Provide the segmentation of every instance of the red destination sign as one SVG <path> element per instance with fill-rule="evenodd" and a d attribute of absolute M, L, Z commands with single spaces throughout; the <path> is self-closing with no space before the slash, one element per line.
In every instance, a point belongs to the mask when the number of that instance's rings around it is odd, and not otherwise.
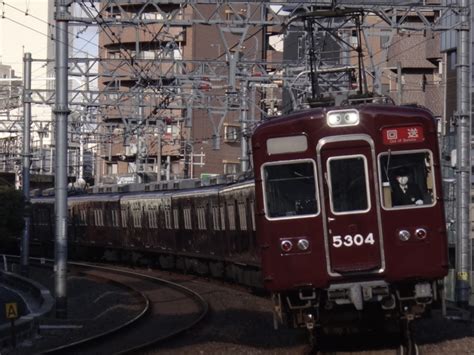
<path fill-rule="evenodd" d="M 407 127 L 402 127 L 384 128 L 382 132 L 384 144 L 389 145 L 394 144 L 415 143 L 424 141 L 424 134 L 422 126 L 409 126 Z"/>

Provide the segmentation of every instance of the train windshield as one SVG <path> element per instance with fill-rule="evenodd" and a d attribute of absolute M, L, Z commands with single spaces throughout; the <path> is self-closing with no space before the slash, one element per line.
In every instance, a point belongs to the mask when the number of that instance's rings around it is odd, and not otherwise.
<path fill-rule="evenodd" d="M 384 153 L 379 156 L 381 184 L 382 190 L 382 199 L 384 208 L 413 208 L 431 206 L 435 203 L 435 192 L 432 161 L 431 153 L 427 151 L 417 151 L 415 152 L 400 152 Z"/>
<path fill-rule="evenodd" d="M 362 155 L 357 155 L 353 156 L 346 156 L 328 159 L 328 167 L 330 186 L 330 200 L 332 212 L 336 214 L 341 213 L 347 213 L 364 212 L 370 209 L 368 193 L 367 170 L 366 158 Z"/>
<path fill-rule="evenodd" d="M 316 194 L 315 165 L 312 161 L 294 161 L 290 162 L 283 162 L 267 164 L 263 168 L 265 203 L 266 215 L 270 218 L 277 218 L 310 215 L 315 215 L 319 212 Z"/>

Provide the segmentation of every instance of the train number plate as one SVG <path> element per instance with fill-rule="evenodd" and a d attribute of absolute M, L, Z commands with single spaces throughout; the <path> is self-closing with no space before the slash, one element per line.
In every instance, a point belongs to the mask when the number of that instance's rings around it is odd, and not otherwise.
<path fill-rule="evenodd" d="M 375 241 L 373 233 L 369 233 L 366 237 L 360 234 L 341 236 L 343 235 L 336 235 L 332 236 L 332 244 L 334 248 L 349 247 L 367 245 L 374 245 Z"/>

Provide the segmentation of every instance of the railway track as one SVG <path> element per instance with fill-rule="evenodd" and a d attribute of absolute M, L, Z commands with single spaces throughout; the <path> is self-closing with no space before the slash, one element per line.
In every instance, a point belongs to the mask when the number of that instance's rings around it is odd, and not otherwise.
<path fill-rule="evenodd" d="M 115 267 L 106 267 L 93 264 L 79 263 L 68 263 L 69 273 L 81 277 L 98 280 L 102 282 L 110 283 L 128 291 L 121 294 L 133 301 L 127 301 L 135 306 L 134 315 L 130 317 L 123 317 L 119 322 L 115 321 L 110 323 L 102 319 L 96 320 L 102 324 L 96 327 L 95 333 L 81 337 L 76 335 L 67 340 L 70 335 L 64 336 L 65 342 L 56 340 L 54 345 L 49 345 L 40 339 L 33 347 L 29 349 L 29 353 L 60 354 L 68 353 L 81 354 L 99 353 L 108 354 L 119 354 L 132 353 L 151 347 L 157 347 L 162 342 L 180 334 L 193 327 L 203 319 L 208 311 L 208 306 L 205 300 L 197 293 L 179 284 L 165 280 L 161 278 Z M 69 322 L 61 329 L 71 329 Z M 77 324 L 82 322 L 76 319 L 70 321 Z M 114 305 L 110 304 L 110 308 L 112 317 Z M 46 336 L 42 330 L 42 338 Z"/>
<path fill-rule="evenodd" d="M 378 336 L 352 336 L 323 337 L 323 341 L 317 348 L 310 348 L 305 330 L 286 329 L 282 328 L 277 332 L 271 329 L 272 315 L 268 310 L 270 301 L 266 298 L 254 295 L 245 288 L 230 286 L 219 281 L 209 280 L 195 275 L 171 273 L 165 271 L 142 269 L 136 272 L 129 268 L 120 267 L 120 271 L 132 272 L 154 278 L 171 280 L 175 283 L 183 285 L 204 297 L 212 310 L 199 327 L 192 327 L 184 333 L 170 339 L 171 334 L 158 334 L 164 329 L 170 330 L 185 317 L 176 312 L 176 307 L 170 305 L 170 298 L 186 298 L 182 294 L 161 298 L 156 307 L 163 307 L 166 312 L 161 312 L 162 322 L 148 323 L 146 327 L 154 330 L 154 334 L 146 335 L 150 342 L 146 343 L 142 334 L 133 333 L 130 340 L 121 337 L 120 332 L 106 336 L 90 339 L 89 343 L 77 344 L 69 348 L 57 348 L 55 353 L 130 353 L 143 354 L 224 353 L 269 354 L 341 354 L 361 355 L 378 354 L 383 355 L 408 354 L 399 347 L 397 338 Z M 434 319 L 424 321 L 415 327 L 416 339 L 420 352 L 440 355 L 448 353 L 453 346 L 459 349 L 458 354 L 471 354 L 473 349 L 474 327 L 468 324 L 450 321 L 437 314 Z M 87 276 L 99 279 L 103 276 L 100 268 Z M 131 324 L 123 329 L 124 333 L 134 332 L 135 324 Z M 152 283 L 144 288 L 160 288 L 159 284 Z M 133 347 L 134 342 L 144 342 L 138 347 Z M 85 274 L 86 270 L 82 268 L 76 273 Z M 115 341 L 120 349 L 115 348 Z"/>

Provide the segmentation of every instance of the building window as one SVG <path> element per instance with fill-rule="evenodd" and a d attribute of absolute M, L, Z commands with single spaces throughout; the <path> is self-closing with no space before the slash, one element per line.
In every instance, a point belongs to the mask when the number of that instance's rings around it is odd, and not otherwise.
<path fill-rule="evenodd" d="M 107 164 L 107 174 L 110 175 L 116 175 L 117 173 L 117 164 Z"/>
<path fill-rule="evenodd" d="M 107 55 L 109 59 L 120 59 L 121 55 L 120 57 L 120 51 L 109 51 Z"/>
<path fill-rule="evenodd" d="M 357 47 L 358 45 L 358 34 L 356 30 L 352 30 L 351 34 L 351 38 L 350 40 L 351 44 L 353 47 Z"/>
<path fill-rule="evenodd" d="M 156 52 L 152 50 L 142 50 L 140 53 L 140 58 L 143 59 L 155 59 L 156 55 Z"/>
<path fill-rule="evenodd" d="M 226 9 L 225 11 L 225 15 L 226 21 L 232 21 L 234 18 L 234 14 L 233 10 L 229 9 Z"/>
<path fill-rule="evenodd" d="M 223 164 L 224 170 L 224 174 L 237 174 L 239 170 L 239 163 L 235 162 L 230 162 L 224 161 Z"/>
<path fill-rule="evenodd" d="M 239 137 L 239 133 L 240 127 L 238 126 L 229 125 L 225 125 L 224 128 L 224 141 L 230 143 L 236 142 L 240 141 Z"/>
<path fill-rule="evenodd" d="M 383 30 L 381 31 L 380 42 L 380 47 L 382 48 L 386 48 L 389 46 L 390 34 L 391 31 L 389 30 Z"/>

